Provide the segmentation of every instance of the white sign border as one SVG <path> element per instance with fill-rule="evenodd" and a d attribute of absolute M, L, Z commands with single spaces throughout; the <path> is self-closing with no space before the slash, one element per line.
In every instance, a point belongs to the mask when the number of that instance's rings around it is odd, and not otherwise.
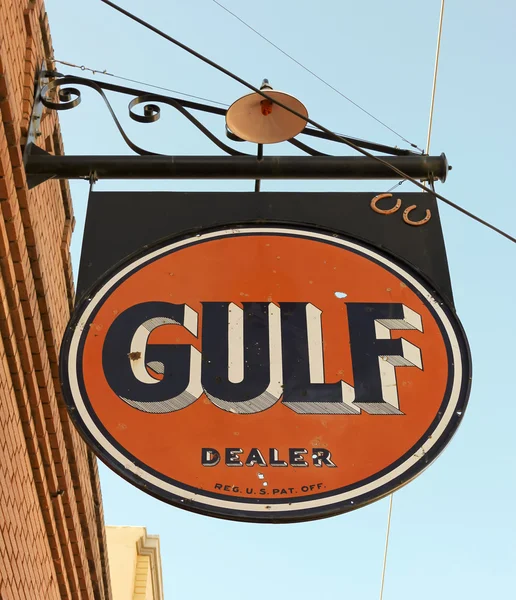
<path fill-rule="evenodd" d="M 130 472 L 144 483 L 149 484 L 184 501 L 229 511 L 253 513 L 293 513 L 336 505 L 373 492 L 400 477 L 425 457 L 445 432 L 456 411 L 460 400 L 463 375 L 463 358 L 454 327 L 443 309 L 429 291 L 417 280 L 400 266 L 360 243 L 303 228 L 271 227 L 260 227 L 230 228 L 198 234 L 164 246 L 137 259 L 116 273 L 94 294 L 76 325 L 69 346 L 67 371 L 70 391 L 74 400 L 77 413 L 83 424 L 100 448 L 116 462 L 122 470 Z M 97 426 L 89 413 L 79 387 L 77 368 L 78 350 L 85 326 L 91 314 L 113 286 L 143 264 L 171 251 L 196 243 L 229 236 L 254 234 L 301 236 L 345 247 L 371 258 L 384 265 L 409 282 L 431 306 L 441 321 L 450 343 L 454 373 L 448 405 L 431 437 L 424 442 L 419 449 L 398 466 L 381 477 L 349 491 L 326 497 L 291 502 L 263 504 L 241 501 L 237 502 L 203 495 L 203 491 L 192 492 L 166 482 L 133 463 L 116 448 Z"/>

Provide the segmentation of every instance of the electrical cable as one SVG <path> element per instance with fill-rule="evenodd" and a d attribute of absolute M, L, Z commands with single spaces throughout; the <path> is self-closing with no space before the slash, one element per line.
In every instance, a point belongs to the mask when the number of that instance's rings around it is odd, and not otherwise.
<path fill-rule="evenodd" d="M 436 88 L 438 71 L 439 63 L 441 42 L 444 11 L 445 0 L 441 0 L 441 4 L 438 29 L 437 44 L 433 79 L 431 97 L 431 101 L 426 145 L 425 154 L 429 153 L 431 139 L 433 120 L 435 100 Z"/>
<path fill-rule="evenodd" d="M 147 87 L 151 87 L 157 89 L 219 105 L 225 109 L 212 106 L 204 105 L 205 108 L 210 108 L 214 114 L 225 115 L 226 112 L 230 105 L 228 104 L 164 87 L 132 79 L 103 70 L 96 69 L 73 63 L 68 61 L 58 60 L 53 56 L 49 56 L 47 60 L 84 71 L 89 71 L 94 75 L 98 73 L 106 76 L 132 82 Z M 363 140 L 356 139 L 341 133 L 337 133 L 338 136 L 348 138 L 354 141 L 361 146 L 376 149 L 381 152 L 389 154 L 404 155 L 417 155 L 413 151 L 377 144 Z M 308 147 L 297 140 L 291 139 L 290 143 L 300 148 L 304 151 L 315 156 L 325 156 L 326 154 L 317 151 Z M 301 133 L 326 140 L 329 139 L 319 129 L 312 127 L 306 127 Z M 140 90 L 131 90 L 130 93 L 142 95 L 148 93 Z M 343 143 L 340 140 L 332 139 L 328 141 Z M 100 84 L 105 82 L 96 81 Z M 203 110 L 202 105 L 198 106 Z M 192 105 L 191 108 L 197 108 Z"/>
<path fill-rule="evenodd" d="M 437 39 L 436 57 L 435 60 L 432 86 L 427 139 L 425 150 L 425 154 L 429 154 L 431 139 L 433 118 L 435 107 L 435 96 L 438 72 L 443 21 L 445 0 L 441 0 L 440 12 Z M 393 492 L 390 497 L 387 521 L 386 537 L 382 572 L 380 592 L 379 600 L 383 600 L 383 595 L 385 580 L 388 552 L 392 512 L 393 508 Z M 433 192 L 435 192 L 433 180 L 430 184 Z"/>
<path fill-rule="evenodd" d="M 383 595 L 387 562 L 388 549 L 389 543 L 390 530 L 391 522 L 392 511 L 393 501 L 393 494 L 391 494 L 389 498 L 390 498 L 388 514 L 386 535 L 384 555 L 382 572 L 380 593 L 379 600 L 383 600 Z"/>
<path fill-rule="evenodd" d="M 327 81 L 325 80 L 277 45 L 261 33 L 255 29 L 240 17 L 216 0 L 211 0 L 217 5 L 240 22 L 281 53 L 314 77 L 326 86 L 332 90 L 390 131 L 412 147 L 418 149 L 423 155 L 424 151 L 415 144 L 411 142 L 384 122 L 365 109 Z"/>
<path fill-rule="evenodd" d="M 54 62 L 84 71 L 89 71 L 93 74 L 100 74 L 141 85 L 161 90 L 191 98 L 219 105 L 226 108 L 230 106 L 227 104 L 183 92 L 160 86 L 143 82 L 115 74 L 107 71 L 108 70 L 100 70 L 87 67 L 83 65 L 77 65 L 73 63 L 56 59 L 55 57 L 50 57 L 50 60 Z"/>
<path fill-rule="evenodd" d="M 110 0 L 101 0 L 102 3 L 106 4 L 170 42 L 231 78 L 264 98 L 324 132 L 332 138 L 347 145 L 363 155 L 382 164 L 419 188 L 466 215 L 503 236 L 516 244 L 516 238 L 477 216 L 433 190 L 429 190 L 426 186 L 383 159 L 361 148 L 350 140 L 342 137 L 310 118 L 303 115 L 274 98 L 270 97 L 265 92 L 254 86 L 237 75 L 186 45 L 165 33 L 142 19 L 120 7 Z"/>
<path fill-rule="evenodd" d="M 402 185 L 405 181 L 406 180 L 400 180 L 399 182 L 394 185 L 388 190 L 384 193 L 389 193 L 393 191 L 396 188 Z"/>

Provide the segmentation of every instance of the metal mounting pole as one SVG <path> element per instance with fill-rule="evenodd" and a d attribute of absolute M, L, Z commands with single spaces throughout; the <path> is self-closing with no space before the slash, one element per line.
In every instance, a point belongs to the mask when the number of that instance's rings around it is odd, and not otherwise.
<path fill-rule="evenodd" d="M 395 173 L 385 165 L 366 157 L 332 156 L 282 156 L 257 158 L 252 156 L 164 156 L 160 155 L 132 156 L 53 156 L 33 145 L 29 152 L 26 165 L 29 186 L 33 187 L 48 179 L 88 179 L 94 171 L 99 179 L 266 179 L 320 179 L 331 180 L 398 179 L 399 175 Z M 446 157 L 442 156 L 394 156 L 383 159 L 412 177 L 422 180 L 445 180 L 449 169 Z"/>

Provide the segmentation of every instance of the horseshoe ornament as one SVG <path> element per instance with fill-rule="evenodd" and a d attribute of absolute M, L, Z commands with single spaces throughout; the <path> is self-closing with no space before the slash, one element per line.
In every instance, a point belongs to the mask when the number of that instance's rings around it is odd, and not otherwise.
<path fill-rule="evenodd" d="M 400 199 L 397 199 L 396 203 L 393 208 L 387 209 L 382 209 L 377 207 L 377 202 L 382 199 L 392 197 L 392 194 L 388 193 L 384 193 L 376 196 L 372 199 L 370 205 L 372 209 L 377 213 L 387 215 L 392 214 L 398 211 L 402 203 Z"/>
<path fill-rule="evenodd" d="M 423 225 L 429 221 L 431 217 L 431 211 L 428 209 L 426 209 L 426 214 L 424 218 L 418 221 L 412 221 L 409 217 L 410 212 L 414 210 L 418 206 L 414 205 L 411 205 L 404 210 L 403 215 L 403 219 L 405 223 L 414 226 L 419 226 Z"/>

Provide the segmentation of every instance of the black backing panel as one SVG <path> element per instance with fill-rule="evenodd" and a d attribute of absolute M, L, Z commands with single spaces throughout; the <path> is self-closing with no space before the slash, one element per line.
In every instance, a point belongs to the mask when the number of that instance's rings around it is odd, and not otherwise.
<path fill-rule="evenodd" d="M 219 192 L 91 192 L 89 198 L 77 288 L 78 299 L 107 271 L 130 255 L 165 238 L 173 237 L 181 233 L 224 225 L 255 224 L 286 224 L 314 226 L 369 242 L 372 246 L 384 249 L 408 263 L 433 283 L 437 291 L 453 305 L 451 286 L 441 226 L 435 197 L 427 193 L 402 193 L 380 202 L 379 207 L 390 208 L 398 197 L 402 200 L 402 206 L 396 213 L 389 215 L 378 214 L 371 209 L 370 202 L 376 193 L 349 193 Z M 408 216 L 415 221 L 425 217 L 425 209 L 430 208 L 432 215 L 431 220 L 421 226 L 407 225 L 402 218 L 403 210 L 412 204 L 418 207 Z"/>

